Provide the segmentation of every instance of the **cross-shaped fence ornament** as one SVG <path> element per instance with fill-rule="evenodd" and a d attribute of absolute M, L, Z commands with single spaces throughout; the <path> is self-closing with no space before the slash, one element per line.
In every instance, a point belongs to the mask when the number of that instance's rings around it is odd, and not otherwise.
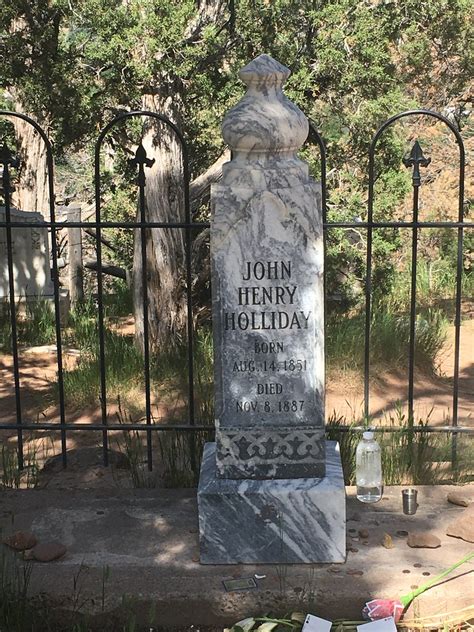
<path fill-rule="evenodd" d="M 134 158 L 129 161 L 132 166 L 139 166 L 138 183 L 141 185 L 145 186 L 145 179 L 144 166 L 151 168 L 155 162 L 155 159 L 151 159 L 147 157 L 146 151 L 141 142 L 136 151 Z"/>
<path fill-rule="evenodd" d="M 420 143 L 416 140 L 408 157 L 403 158 L 403 164 L 408 168 L 413 167 L 412 181 L 414 187 L 419 187 L 421 183 L 420 167 L 426 167 L 431 163 L 431 158 L 426 158 L 423 153 Z"/>
<path fill-rule="evenodd" d="M 12 189 L 10 182 L 10 174 L 9 169 L 10 167 L 18 169 L 20 165 L 20 162 L 18 158 L 13 156 L 11 151 L 5 142 L 0 149 L 0 165 L 3 165 L 3 172 L 1 178 L 3 190 L 5 192 L 11 193 L 14 189 Z"/>
<path fill-rule="evenodd" d="M 14 168 L 18 168 L 20 164 L 18 157 L 14 157 L 11 151 L 7 145 L 4 142 L 0 150 L 0 164 L 6 166 L 10 166 Z"/>

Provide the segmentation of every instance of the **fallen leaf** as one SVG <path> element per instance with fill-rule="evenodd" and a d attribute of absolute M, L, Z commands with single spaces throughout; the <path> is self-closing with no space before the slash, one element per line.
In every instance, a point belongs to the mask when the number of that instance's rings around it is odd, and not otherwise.
<path fill-rule="evenodd" d="M 384 533 L 382 544 L 386 549 L 390 549 L 394 548 L 393 540 L 391 536 L 387 533 Z"/>
<path fill-rule="evenodd" d="M 255 624 L 255 619 L 253 618 L 247 618 L 245 619 L 240 621 L 233 626 L 232 629 L 240 632 L 241 630 L 244 632 L 250 632 L 254 626 Z"/>
<path fill-rule="evenodd" d="M 300 612 L 293 612 L 290 617 L 291 621 L 297 621 L 301 623 L 304 623 L 306 618 L 306 616 L 304 613 Z"/>

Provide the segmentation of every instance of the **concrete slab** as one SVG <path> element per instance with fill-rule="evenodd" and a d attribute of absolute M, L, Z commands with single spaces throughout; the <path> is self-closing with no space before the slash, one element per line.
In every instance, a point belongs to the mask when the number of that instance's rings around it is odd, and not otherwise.
<path fill-rule="evenodd" d="M 30 585 L 30 596 L 41 595 L 54 607 L 100 615 L 121 610 L 125 596 L 127 610 L 135 609 L 145 622 L 152 604 L 156 612 L 156 621 L 163 625 L 229 625 L 243 616 L 271 611 L 283 612 L 296 608 L 328 618 L 359 618 L 364 601 L 376 597 L 396 597 L 423 583 L 474 549 L 474 545 L 445 535 L 446 525 L 463 512 L 463 508 L 449 504 L 446 499 L 450 486 L 419 487 L 419 508 L 416 516 L 404 516 L 401 511 L 401 487 L 388 487 L 382 501 L 374 506 L 363 505 L 356 500 L 354 488 L 347 488 L 347 535 L 349 551 L 345 565 L 318 564 L 213 566 L 199 564 L 196 490 L 3 490 L 0 499 L 0 523 L 4 534 L 17 529 L 31 529 L 40 541 L 59 540 L 69 549 L 62 560 L 45 564 L 34 562 Z M 415 603 L 415 615 L 426 616 L 474 604 L 474 563 L 469 563 L 455 572 L 452 579 L 427 592 Z M 429 531 L 440 537 L 442 545 L 437 549 L 410 549 L 403 531 Z M 251 577 L 256 573 L 266 576 L 254 591 L 225 593 L 222 579 Z M 382 542 L 386 533 L 392 537 L 393 549 L 384 548 Z M 474 501 L 473 484 L 460 489 Z M 368 538 L 360 538 L 359 529 L 368 530 Z"/>

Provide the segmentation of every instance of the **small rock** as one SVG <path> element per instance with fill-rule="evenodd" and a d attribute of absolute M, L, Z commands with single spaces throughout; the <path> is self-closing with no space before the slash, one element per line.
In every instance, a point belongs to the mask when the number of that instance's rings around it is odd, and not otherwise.
<path fill-rule="evenodd" d="M 331 567 L 327 569 L 327 572 L 335 573 L 336 574 L 341 572 L 341 569 L 336 567 Z"/>
<path fill-rule="evenodd" d="M 66 547 L 62 544 L 58 542 L 47 542 L 38 544 L 32 549 L 32 553 L 33 557 L 36 561 L 43 562 L 49 562 L 59 558 L 63 556 L 66 552 Z"/>
<path fill-rule="evenodd" d="M 361 576 L 364 574 L 362 570 L 352 569 L 350 569 L 346 571 L 347 576 L 348 575 L 355 576 Z"/>
<path fill-rule="evenodd" d="M 17 551 L 22 551 L 33 548 L 37 543 L 37 539 L 31 532 L 27 531 L 16 531 L 16 532 L 4 539 L 3 543 Z"/>
<path fill-rule="evenodd" d="M 407 542 L 408 546 L 415 548 L 437 548 L 441 546 L 441 542 L 439 538 L 431 533 L 423 532 L 417 533 L 411 533 L 408 535 Z"/>
<path fill-rule="evenodd" d="M 468 542 L 474 542 L 474 504 L 467 509 L 464 510 L 458 518 L 450 524 L 448 525 L 446 533 L 449 536 L 460 538 Z"/>
<path fill-rule="evenodd" d="M 409 574 L 411 571 L 408 569 L 406 569 L 402 571 L 404 574 Z"/>
<path fill-rule="evenodd" d="M 430 572 L 426 571 L 421 574 L 424 576 L 430 576 L 431 574 Z"/>
<path fill-rule="evenodd" d="M 394 548 L 393 540 L 391 536 L 387 533 L 384 533 L 382 544 L 386 549 L 390 549 Z"/>
<path fill-rule="evenodd" d="M 448 502 L 459 506 L 468 507 L 470 503 L 470 500 L 464 495 L 458 492 L 452 492 L 448 493 L 447 498 Z"/>
<path fill-rule="evenodd" d="M 349 552 L 356 553 L 360 550 L 354 547 L 350 547 L 347 549 Z"/>
<path fill-rule="evenodd" d="M 367 538 L 369 537 L 369 533 L 367 529 L 360 529 L 358 532 L 359 536 L 362 538 Z"/>
<path fill-rule="evenodd" d="M 408 531 L 404 530 L 398 530 L 396 533 L 397 536 L 400 537 L 407 537 L 408 535 Z"/>

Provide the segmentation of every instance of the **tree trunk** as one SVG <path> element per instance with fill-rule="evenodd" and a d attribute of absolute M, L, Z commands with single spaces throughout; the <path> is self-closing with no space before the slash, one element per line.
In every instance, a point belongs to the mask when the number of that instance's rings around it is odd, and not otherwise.
<path fill-rule="evenodd" d="M 44 143 L 40 136 L 31 125 L 21 119 L 15 118 L 11 120 L 15 130 L 17 155 L 20 160 L 20 166 L 18 172 L 18 177 L 15 182 L 15 190 L 12 196 L 13 204 L 20 209 L 26 211 L 34 211 L 42 213 L 46 221 L 50 221 L 46 150 Z M 19 112 L 25 112 L 19 103 L 17 108 Z"/>
<path fill-rule="evenodd" d="M 185 231 L 181 229 L 155 229 L 146 229 L 146 258 L 148 298 L 148 325 L 150 349 L 155 350 L 174 346 L 181 340 L 186 340 L 187 315 L 186 282 Z M 149 121 L 145 129 L 143 144 L 148 158 L 155 159 L 154 166 L 145 169 L 146 177 L 145 200 L 147 221 L 168 222 L 185 222 L 182 150 L 178 139 L 172 130 L 165 125 Z M 144 94 L 142 101 L 143 108 L 165 115 L 181 129 L 182 101 L 181 97 L 183 86 L 179 78 L 164 74 L 156 79 L 157 89 L 151 94 Z M 227 17 L 227 4 L 222 0 L 201 0 L 197 5 L 197 12 L 185 31 L 185 42 L 192 47 L 199 41 L 205 27 L 209 25 L 225 25 Z M 134 243 L 133 282 L 134 308 L 136 339 L 139 346 L 143 349 L 143 302 L 141 236 L 137 228 Z M 204 194 L 211 181 L 219 177 L 222 164 L 219 164 L 213 173 L 196 184 L 196 189 Z"/>
<path fill-rule="evenodd" d="M 186 309 L 185 234 L 183 229 L 155 229 L 144 229 L 146 234 L 149 341 L 151 349 L 160 349 L 173 346 L 186 336 L 187 313 Z M 146 125 L 143 142 L 148 158 L 156 159 L 152 168 L 145 168 L 146 179 L 145 198 L 146 220 L 157 222 L 185 222 L 182 152 L 178 137 L 166 125 L 149 120 Z M 143 348 L 143 301 L 141 237 L 139 228 L 135 231 L 133 276 L 134 306 L 137 344 Z M 169 94 L 144 95 L 143 108 L 164 114 L 179 126 L 179 90 L 171 90 L 173 101 Z"/>

